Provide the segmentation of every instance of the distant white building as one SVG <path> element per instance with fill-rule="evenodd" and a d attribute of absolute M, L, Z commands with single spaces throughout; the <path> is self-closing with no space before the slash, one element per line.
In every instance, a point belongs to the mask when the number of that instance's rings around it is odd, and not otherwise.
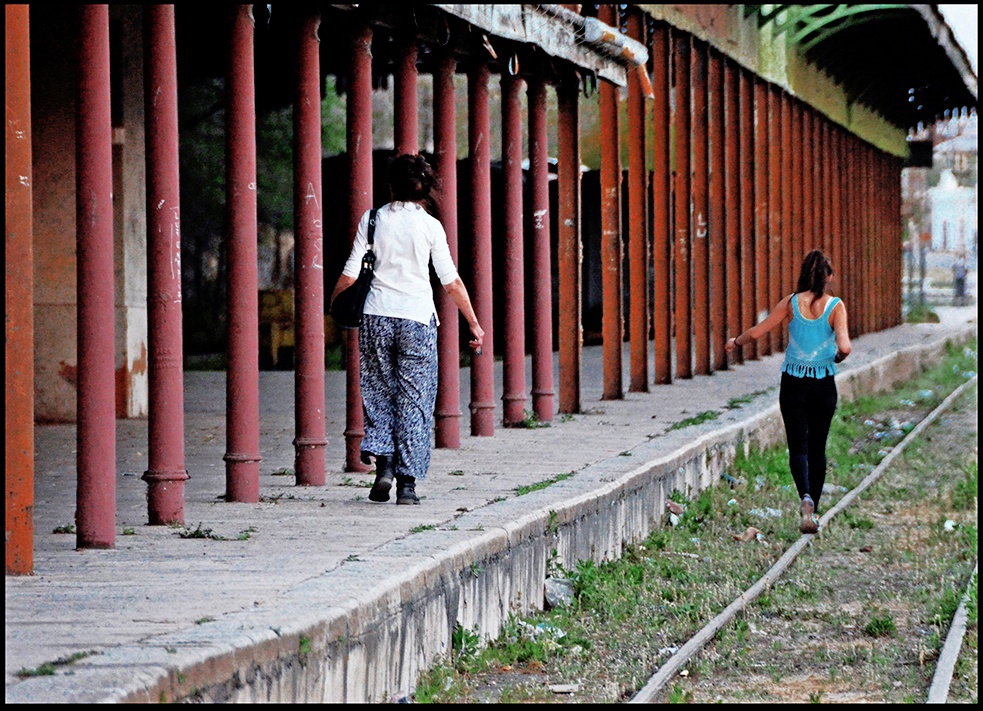
<path fill-rule="evenodd" d="M 947 252 L 958 251 L 969 252 L 977 227 L 976 211 L 973 188 L 960 186 L 951 169 L 944 169 L 938 185 L 930 190 L 932 250 Z"/>

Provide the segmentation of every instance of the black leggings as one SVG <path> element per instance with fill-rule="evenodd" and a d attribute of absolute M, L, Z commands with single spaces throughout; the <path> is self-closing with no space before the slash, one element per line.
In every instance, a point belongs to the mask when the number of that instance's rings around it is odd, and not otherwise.
<path fill-rule="evenodd" d="M 822 378 L 796 377 L 783 372 L 781 377 L 780 408 L 784 423 L 789 451 L 790 468 L 800 499 L 808 493 L 815 503 L 817 511 L 826 475 L 826 444 L 831 422 L 837 403 L 837 391 L 833 375 Z"/>

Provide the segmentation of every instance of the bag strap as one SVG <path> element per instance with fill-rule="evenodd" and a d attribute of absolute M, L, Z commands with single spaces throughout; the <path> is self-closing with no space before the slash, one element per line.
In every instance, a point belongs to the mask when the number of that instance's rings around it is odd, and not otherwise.
<path fill-rule="evenodd" d="M 369 214 L 368 231 L 367 237 L 368 247 L 369 250 L 373 250 L 374 239 L 374 235 L 376 224 L 376 219 L 377 209 L 371 209 Z"/>

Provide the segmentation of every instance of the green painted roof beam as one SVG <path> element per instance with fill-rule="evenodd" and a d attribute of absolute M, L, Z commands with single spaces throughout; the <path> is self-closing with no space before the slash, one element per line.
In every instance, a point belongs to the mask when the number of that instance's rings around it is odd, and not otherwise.
<path fill-rule="evenodd" d="M 908 14 L 910 10 L 907 5 L 863 5 L 859 6 L 841 6 L 849 9 L 837 12 L 814 22 L 809 23 L 790 38 L 793 43 L 800 46 L 803 52 L 807 52 L 814 47 L 836 33 L 849 28 L 890 17 Z M 835 22 L 836 26 L 829 26 Z"/>

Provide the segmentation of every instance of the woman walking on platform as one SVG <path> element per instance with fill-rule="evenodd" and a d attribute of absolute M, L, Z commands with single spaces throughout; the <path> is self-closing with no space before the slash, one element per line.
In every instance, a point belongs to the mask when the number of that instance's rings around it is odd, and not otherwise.
<path fill-rule="evenodd" d="M 367 464 L 375 458 L 376 477 L 368 499 L 386 503 L 395 476 L 398 504 L 420 504 L 414 485 L 426 476 L 431 456 L 431 444 L 438 375 L 437 338 L 438 323 L 429 270 L 431 261 L 440 283 L 468 322 L 472 336 L 469 346 L 480 355 L 484 334 L 452 259 L 442 224 L 431 214 L 435 207 L 432 195 L 438 180 L 429 163 L 420 155 L 403 154 L 394 158 L 387 173 L 392 201 L 377 210 L 374 240 L 375 276 L 365 302 L 362 325 L 359 329 L 360 377 L 365 429 L 360 458 Z M 352 250 L 330 300 L 354 283 L 368 245 L 369 210 L 359 222 Z"/>
<path fill-rule="evenodd" d="M 842 300 L 827 293 L 826 289 L 833 272 L 827 257 L 820 250 L 813 250 L 804 258 L 795 293 L 783 298 L 763 321 L 726 342 L 725 349 L 727 353 L 767 334 L 789 317 L 789 343 L 783 360 L 779 403 L 787 438 L 791 471 L 800 499 L 800 530 L 804 533 L 817 533 L 819 526 L 818 508 L 826 473 L 826 443 L 837 400 L 835 379 L 836 365 L 851 353 L 846 307 Z"/>

